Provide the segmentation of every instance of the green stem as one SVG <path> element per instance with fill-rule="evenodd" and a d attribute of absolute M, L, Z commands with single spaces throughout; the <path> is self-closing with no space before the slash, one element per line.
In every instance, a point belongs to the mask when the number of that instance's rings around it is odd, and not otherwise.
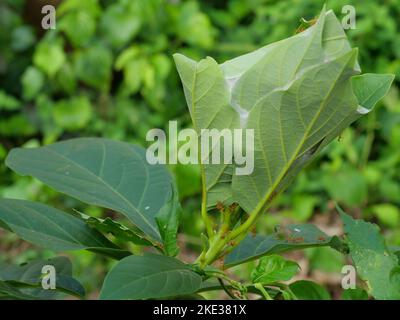
<path fill-rule="evenodd" d="M 274 300 L 271 297 L 262 285 L 261 283 L 255 283 L 254 286 L 256 288 L 260 291 L 266 300 Z"/>
<path fill-rule="evenodd" d="M 223 289 L 231 299 L 236 300 L 238 299 L 229 291 L 229 290 L 225 285 L 222 279 L 218 278 L 218 280 L 220 284 Z"/>
<path fill-rule="evenodd" d="M 289 294 L 293 300 L 298 300 L 297 296 L 294 293 L 290 288 L 290 286 L 285 284 L 279 283 L 274 283 L 272 286 L 279 288 L 280 292 L 282 292 L 286 290 L 287 294 L 288 292 Z"/>
<path fill-rule="evenodd" d="M 241 241 L 249 230 L 254 224 L 259 215 L 259 212 L 253 212 L 249 217 L 244 223 L 237 228 L 229 232 L 226 229 L 226 223 L 222 226 L 219 232 L 210 244 L 210 247 L 206 253 L 202 255 L 202 260 L 200 263 L 203 268 L 208 265 L 212 264 L 213 262 L 219 258 L 222 252 L 229 243 L 239 237 L 241 237 Z M 234 245 L 234 246 L 238 245 L 239 241 Z M 260 210 L 261 213 L 264 210 Z"/>
<path fill-rule="evenodd" d="M 213 227 L 213 222 L 209 216 L 207 212 L 206 205 L 205 201 L 202 201 L 201 208 L 201 213 L 203 221 L 205 225 L 207 234 L 210 240 L 212 238 L 214 234 Z M 205 199 L 204 195 L 202 198 Z"/>
<path fill-rule="evenodd" d="M 218 257 L 219 254 L 225 246 L 226 244 L 225 240 L 223 240 L 227 238 L 227 232 L 229 231 L 229 227 L 228 225 L 224 223 L 221 227 L 218 233 L 213 238 L 210 243 L 210 246 L 206 252 L 202 252 L 202 253 L 199 258 L 200 266 L 203 268 L 215 261 Z"/>
<path fill-rule="evenodd" d="M 242 293 L 243 295 L 246 291 L 247 293 L 247 289 L 246 286 L 239 282 L 232 279 L 228 276 L 221 272 L 217 272 L 209 271 L 207 273 L 208 276 L 212 276 L 217 278 L 219 280 L 225 280 L 230 285 L 232 289 L 235 289 Z"/>
<path fill-rule="evenodd" d="M 209 239 L 213 238 L 214 234 L 214 224 L 212 220 L 209 216 L 207 210 L 207 194 L 206 185 L 205 170 L 203 165 L 200 166 L 201 175 L 202 191 L 201 212 L 202 219 L 205 225 L 206 231 Z M 201 156 L 202 152 L 201 147 L 201 143 L 199 143 L 198 156 L 198 160 L 201 165 L 202 160 Z M 196 128 L 196 124 L 193 119 L 193 124 L 196 131 L 198 131 Z"/>

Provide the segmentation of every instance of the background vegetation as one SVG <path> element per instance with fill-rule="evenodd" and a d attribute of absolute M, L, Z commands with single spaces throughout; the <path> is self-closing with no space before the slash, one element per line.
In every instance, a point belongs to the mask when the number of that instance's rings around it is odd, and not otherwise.
<path fill-rule="evenodd" d="M 282 223 L 311 221 L 331 235 L 342 229 L 334 208 L 334 200 L 355 216 L 376 222 L 380 225 L 390 245 L 400 246 L 400 102 L 399 94 L 400 60 L 400 0 L 332 0 L 324 1 L 270 0 L 190 1 L 168 0 L 66 0 L 62 1 L 18 0 L 0 0 L 0 196 L 41 201 L 70 212 L 77 210 L 96 216 L 115 216 L 112 212 L 90 207 L 60 195 L 31 178 L 18 176 L 5 167 L 4 158 L 11 148 L 21 146 L 36 146 L 78 136 L 99 136 L 144 144 L 147 131 L 152 128 L 165 128 L 170 120 L 177 120 L 182 128 L 190 126 L 189 115 L 172 58 L 173 53 L 180 52 L 197 59 L 210 55 L 220 62 L 296 33 L 301 17 L 312 19 L 320 10 L 324 2 L 341 18 L 343 5 L 351 4 L 357 9 L 356 29 L 346 31 L 353 45 L 360 48 L 360 63 L 364 72 L 394 73 L 397 81 L 384 101 L 372 113 L 344 131 L 339 140 L 332 143 L 312 166 L 303 172 L 287 192 L 276 200 L 273 209 L 259 225 L 259 232 L 270 232 L 273 226 Z M 200 176 L 197 166 L 176 165 L 171 168 L 176 177 L 184 210 L 181 228 L 185 233 L 182 237 L 189 245 L 180 252 L 184 260 L 191 261 L 194 251 L 198 250 L 202 225 L 199 218 Z M 346 261 L 330 248 L 308 250 L 303 254 L 290 255 L 302 265 L 301 278 L 309 277 L 326 284 L 335 298 L 340 297 L 340 269 Z M 110 262 L 86 252 L 70 253 L 75 268 L 74 272 L 89 292 L 89 299 L 97 296 L 95 289 L 99 287 Z M 33 257 L 51 257 L 54 253 L 23 243 L 13 234 L 0 231 L 0 260 L 22 263 Z M 44 31 L 41 27 L 41 6 L 51 3 L 57 5 L 57 30 Z M 245 266 L 235 272 L 248 272 Z"/>

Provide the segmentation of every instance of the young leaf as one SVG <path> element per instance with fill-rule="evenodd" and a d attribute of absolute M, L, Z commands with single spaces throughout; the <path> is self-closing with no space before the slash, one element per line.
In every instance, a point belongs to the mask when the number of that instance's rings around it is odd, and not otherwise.
<path fill-rule="evenodd" d="M 126 216 L 140 229 L 154 240 L 161 241 L 155 217 L 162 207 L 168 202 L 171 197 L 172 178 L 165 166 L 157 165 L 150 165 L 146 160 L 145 149 L 126 143 L 98 138 L 80 138 L 61 142 L 35 149 L 13 149 L 6 159 L 6 164 L 15 171 L 23 175 L 31 175 L 59 191 L 74 197 L 89 204 L 105 207 L 122 213 Z"/>
<path fill-rule="evenodd" d="M 163 241 L 165 253 L 170 256 L 175 256 L 179 253 L 179 248 L 177 244 L 177 234 L 178 230 L 181 211 L 178 194 L 175 185 L 173 188 L 173 193 L 170 200 L 161 208 L 159 212 L 156 216 L 156 221 L 158 225 L 161 236 Z"/>
<path fill-rule="evenodd" d="M 229 267 L 249 261 L 253 260 L 265 255 L 269 255 L 282 252 L 302 249 L 310 247 L 338 245 L 339 239 L 336 237 L 331 237 L 322 232 L 315 226 L 311 224 L 306 224 L 302 225 L 289 225 L 278 229 L 276 233 L 267 236 L 259 235 L 253 236 L 249 235 L 226 257 L 224 263 L 226 267 Z"/>
<path fill-rule="evenodd" d="M 350 216 L 346 214 L 338 207 L 344 225 L 344 229 L 350 252 L 350 255 L 356 267 L 358 276 L 367 283 L 371 295 L 376 299 L 389 300 L 393 299 L 396 300 L 400 299 L 400 271 L 397 256 L 388 250 L 383 237 L 379 234 L 379 228 L 377 225 L 360 220 L 355 220 Z"/>
<path fill-rule="evenodd" d="M 43 274 L 42 271 L 43 266 L 47 265 L 54 266 L 56 273 L 56 288 L 55 290 L 78 296 L 84 296 L 85 291 L 81 284 L 72 277 L 72 265 L 69 259 L 65 257 L 56 257 L 56 258 L 45 260 L 34 260 L 20 266 L 10 265 L 0 263 L 0 281 L 6 281 L 11 285 L 18 287 L 21 292 L 35 297 L 48 298 L 54 297 L 54 290 L 44 290 L 41 283 Z M 28 288 L 23 288 L 25 286 Z"/>
<path fill-rule="evenodd" d="M 302 300 L 331 300 L 331 298 L 329 292 L 323 287 L 314 282 L 306 280 L 299 280 L 289 285 L 290 289 L 297 298 L 297 299 Z"/>
<path fill-rule="evenodd" d="M 100 298 L 106 300 L 163 298 L 180 295 L 185 295 L 194 293 L 200 288 L 202 280 L 200 276 L 192 271 L 187 265 L 171 257 L 161 255 L 149 254 L 142 256 L 133 256 L 127 257 L 117 263 L 111 270 L 106 277 L 100 294 Z"/>
<path fill-rule="evenodd" d="M 42 204 L 30 201 L 10 199 L 0 199 L 0 221 L 24 240 L 55 251 L 90 249 L 96 250 L 120 259 L 130 253 L 121 249 L 112 243 L 100 233 L 86 225 L 84 221 L 72 215 L 63 212 L 59 210 Z"/>
<path fill-rule="evenodd" d="M 300 268 L 298 264 L 295 262 L 287 260 L 282 257 L 278 255 L 272 255 L 261 258 L 257 267 L 251 272 L 252 283 L 270 284 L 274 282 L 290 280 L 293 276 L 297 274 Z"/>
<path fill-rule="evenodd" d="M 110 233 L 117 238 L 124 241 L 129 241 L 137 245 L 146 246 L 153 246 L 164 250 L 165 253 L 170 256 L 174 256 L 178 254 L 179 249 L 177 245 L 177 234 L 181 209 L 177 192 L 175 185 L 173 188 L 173 195 L 169 201 L 160 209 L 155 218 L 163 241 L 163 245 L 156 243 L 150 239 L 139 230 L 136 228 L 128 228 L 117 222 L 109 218 L 102 219 L 91 217 L 79 212 L 80 216 L 92 227 L 104 233 Z"/>
<path fill-rule="evenodd" d="M 147 240 L 145 235 L 141 234 L 140 230 L 136 230 L 131 228 L 128 228 L 118 222 L 111 219 L 111 218 L 107 217 L 103 219 L 87 216 L 85 218 L 86 223 L 91 227 L 103 233 L 110 233 L 116 238 L 123 241 L 128 241 L 133 243 L 137 245 L 145 246 L 149 246 L 154 245 L 148 240 Z"/>

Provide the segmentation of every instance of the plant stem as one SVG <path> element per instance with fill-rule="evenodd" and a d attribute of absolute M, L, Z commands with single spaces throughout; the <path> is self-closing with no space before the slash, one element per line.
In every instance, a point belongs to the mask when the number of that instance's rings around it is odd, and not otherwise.
<path fill-rule="evenodd" d="M 237 299 L 229 290 L 225 285 L 222 279 L 218 278 L 218 280 L 220 284 L 223 289 L 231 299 L 237 300 Z"/>
<path fill-rule="evenodd" d="M 289 294 L 293 300 L 298 300 L 297 296 L 296 296 L 290 288 L 290 286 L 282 283 L 274 283 L 273 286 L 279 288 L 279 291 L 282 292 L 283 292 L 285 289 L 288 294 L 289 292 Z"/>
<path fill-rule="evenodd" d="M 210 271 L 206 273 L 209 276 L 213 276 L 217 278 L 219 280 L 224 280 L 227 282 L 228 282 L 232 289 L 233 289 L 240 291 L 242 295 L 243 294 L 246 292 L 247 292 L 246 286 L 239 282 L 232 279 L 228 276 L 225 274 L 221 272 L 216 272 Z"/>
<path fill-rule="evenodd" d="M 202 219 L 205 225 L 207 235 L 210 240 L 214 235 L 214 224 L 212 220 L 209 216 L 207 212 L 207 196 L 206 183 L 205 170 L 203 165 L 200 166 L 201 173 L 202 189 L 201 214 L 202 218 Z M 202 163 L 202 159 L 201 156 L 202 152 L 201 147 L 201 143 L 199 143 L 199 147 L 198 160 L 200 164 Z M 194 128 L 198 131 L 195 121 L 193 119 Z"/>
<path fill-rule="evenodd" d="M 260 214 L 254 211 L 244 223 L 237 228 L 229 232 L 229 227 L 226 223 L 222 225 L 221 229 L 210 244 L 210 247 L 206 253 L 202 254 L 202 258 L 200 262 L 201 267 L 203 268 L 208 265 L 211 264 L 220 257 L 220 255 L 227 245 L 233 240 L 241 236 L 241 241 L 253 225 Z M 238 245 L 238 241 L 234 246 Z"/>
<path fill-rule="evenodd" d="M 226 235 L 229 230 L 229 226 L 225 222 L 221 227 L 219 231 L 213 238 L 210 242 L 210 246 L 206 252 L 202 252 L 202 253 L 199 258 L 200 260 L 200 266 L 203 268 L 210 264 L 216 260 L 219 254 L 225 246 L 226 244 L 225 240 L 223 240 L 227 238 L 227 235 Z"/>
<path fill-rule="evenodd" d="M 273 300 L 265 289 L 262 285 L 261 283 L 255 283 L 254 286 L 256 288 L 260 291 L 266 300 Z"/>
<path fill-rule="evenodd" d="M 207 234 L 210 240 L 212 238 L 214 233 L 213 228 L 213 221 L 212 221 L 207 213 L 207 210 L 205 201 L 202 201 L 201 208 L 201 213 L 203 221 L 205 225 Z M 202 198 L 205 199 L 204 195 Z"/>

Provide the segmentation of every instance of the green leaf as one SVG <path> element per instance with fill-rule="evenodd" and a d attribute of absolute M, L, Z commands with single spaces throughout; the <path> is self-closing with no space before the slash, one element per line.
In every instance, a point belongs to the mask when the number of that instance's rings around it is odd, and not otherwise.
<path fill-rule="evenodd" d="M 332 11 L 327 12 L 323 10 L 316 24 L 303 32 L 289 38 L 266 46 L 253 52 L 228 61 L 220 65 L 210 57 L 197 62 L 178 54 L 174 57 L 182 83 L 194 126 L 198 134 L 203 129 L 254 129 L 254 169 L 249 175 L 236 175 L 237 166 L 225 164 L 202 165 L 203 191 L 208 208 L 215 207 L 218 202 L 228 205 L 236 201 L 247 213 L 265 211 L 274 197 L 287 187 L 300 170 L 317 156 L 320 150 L 330 142 L 366 111 L 360 107 L 352 86 L 353 76 L 361 72 L 357 60 L 357 50 L 351 48 L 341 25 Z M 380 90 L 374 97 L 378 99 L 383 96 Z M 253 151 L 249 145 L 246 151 Z"/>
<path fill-rule="evenodd" d="M 20 266 L 10 265 L 0 263 L 0 281 L 6 281 L 19 288 L 22 292 L 36 297 L 49 298 L 54 297 L 55 291 L 55 290 L 63 292 L 81 297 L 85 295 L 85 291 L 81 284 L 72 277 L 72 265 L 69 259 L 65 257 L 58 257 L 46 260 L 34 260 Z M 44 290 L 41 283 L 43 275 L 42 272 L 42 268 L 47 265 L 55 267 L 56 283 L 56 289 L 54 290 Z M 24 288 L 25 285 L 28 288 Z M 30 286 L 35 288 L 30 288 Z"/>
<path fill-rule="evenodd" d="M 318 202 L 318 197 L 311 195 L 303 194 L 299 194 L 290 197 L 291 201 L 291 209 L 287 213 L 290 217 L 292 219 L 296 222 L 306 222 L 310 219 L 314 212 L 315 207 Z"/>
<path fill-rule="evenodd" d="M 342 300 L 368 300 L 368 296 L 367 292 L 363 289 L 359 288 L 354 288 L 356 289 L 349 289 L 343 290 L 342 295 Z"/>
<path fill-rule="evenodd" d="M 16 110 L 20 108 L 21 104 L 17 99 L 12 96 L 7 94 L 4 90 L 0 90 L 0 110 Z"/>
<path fill-rule="evenodd" d="M 170 200 L 172 192 L 172 178 L 164 165 L 151 165 L 147 162 L 145 152 L 143 148 L 126 143 L 98 138 L 80 138 L 61 142 L 35 149 L 13 149 L 6 159 L 6 164 L 15 171 L 23 175 L 31 175 L 59 191 L 67 194 L 89 204 L 101 206 L 120 212 L 130 219 L 138 228 L 154 240 L 162 241 L 155 218 L 160 209 Z"/>
<path fill-rule="evenodd" d="M 353 77 L 352 80 L 353 91 L 357 98 L 360 106 L 366 109 L 366 113 L 370 110 L 375 106 L 377 102 L 381 100 L 388 92 L 394 79 L 394 75 L 388 74 L 372 74 L 368 73 L 362 75 Z"/>
<path fill-rule="evenodd" d="M 100 295 L 100 299 L 106 300 L 163 298 L 180 295 L 185 295 L 194 293 L 201 287 L 201 277 L 180 261 L 170 257 L 159 255 L 147 254 L 143 256 L 130 256 L 118 262 L 111 270 L 106 277 Z"/>
<path fill-rule="evenodd" d="M 334 250 L 330 247 L 319 247 L 317 248 L 313 248 L 307 251 L 307 255 L 309 260 L 309 270 L 316 270 L 321 271 L 327 273 L 334 273 L 338 274 L 341 272 L 342 268 L 346 263 L 345 257 L 340 251 Z"/>
<path fill-rule="evenodd" d="M 75 57 L 75 64 L 74 64 L 77 77 L 81 80 L 86 84 L 90 86 L 103 92 L 107 91 L 109 87 L 111 79 L 112 63 L 112 54 L 110 50 L 103 46 L 98 45 L 77 53 Z"/>
<path fill-rule="evenodd" d="M 31 119 L 29 119 L 28 114 L 20 112 L 12 116 L 5 118 L 0 118 L 0 135 L 5 137 L 20 136 L 30 136 L 37 132 L 35 127 L 34 127 Z"/>
<path fill-rule="evenodd" d="M 144 70 L 146 69 L 147 63 L 145 59 L 141 58 L 136 58 L 136 59 L 129 61 L 125 64 L 123 69 L 124 77 L 124 83 L 126 87 L 126 92 L 131 93 L 135 93 L 140 89 L 142 82 L 144 74 Z"/>
<path fill-rule="evenodd" d="M 142 15 L 136 3 L 134 2 L 125 2 L 125 4 L 117 3 L 110 5 L 102 16 L 100 23 L 100 29 L 105 39 L 114 47 L 118 48 L 124 45 L 136 35 L 140 29 L 142 22 Z"/>
<path fill-rule="evenodd" d="M 146 239 L 146 236 L 142 234 L 140 230 L 128 228 L 116 221 L 115 221 L 108 217 L 104 219 L 86 216 L 86 221 L 88 225 L 102 232 L 103 233 L 107 233 L 111 234 L 118 239 L 122 241 L 128 241 L 133 243 L 137 245 L 154 245 L 150 241 Z"/>
<path fill-rule="evenodd" d="M 295 262 L 287 260 L 282 257 L 278 255 L 272 255 L 261 258 L 257 267 L 251 272 L 252 283 L 270 284 L 274 282 L 285 281 L 290 280 L 293 276 L 297 274 L 300 268 L 298 264 Z"/>
<path fill-rule="evenodd" d="M 375 214 L 381 223 L 390 227 L 395 227 L 399 224 L 400 218 L 400 212 L 399 208 L 395 206 L 388 203 L 384 203 L 382 204 L 378 204 L 371 207 L 371 211 Z"/>
<path fill-rule="evenodd" d="M 87 226 L 85 222 L 78 218 L 54 208 L 38 203 L 30 201 L 9 199 L 0 199 L 0 221 L 24 240 L 45 248 L 56 251 L 90 249 L 103 251 L 106 254 L 120 258 L 130 254 L 120 249 L 98 232 Z"/>
<path fill-rule="evenodd" d="M 18 52 L 24 51 L 31 47 L 36 41 L 35 31 L 34 30 L 33 26 L 27 25 L 26 24 L 15 28 L 12 32 L 11 36 L 11 40 L 10 47 L 14 50 Z"/>
<path fill-rule="evenodd" d="M 247 121 L 247 128 L 255 128 L 255 145 L 254 149 L 255 169 L 252 174 L 240 176 L 234 174 L 232 182 L 234 197 L 241 206 L 248 212 L 267 206 L 273 197 L 288 185 L 295 173 L 317 154 L 320 148 L 330 140 L 329 135 L 338 130 L 338 126 L 349 117 L 356 113 L 357 103 L 351 93 L 349 78 L 354 72 L 357 51 L 353 50 L 325 64 L 315 66 L 304 72 L 303 76 L 295 80 L 288 89 L 276 90 L 262 97 L 251 109 Z M 306 90 L 310 83 L 318 83 L 319 94 Z M 297 101 L 296 110 L 293 110 L 293 101 Z"/>
<path fill-rule="evenodd" d="M 259 257 L 287 251 L 296 250 L 312 247 L 325 246 L 331 246 L 336 245 L 339 240 L 337 237 L 332 237 L 328 236 L 312 224 L 305 224 L 303 225 L 289 225 L 278 229 L 276 233 L 267 236 L 259 235 L 253 236 L 249 235 L 226 257 L 224 262 L 225 266 L 229 267 L 259 258 Z"/>
<path fill-rule="evenodd" d="M 232 127 L 236 117 L 234 109 L 229 106 L 229 95 L 225 88 L 225 81 L 223 73 L 215 60 L 210 57 L 202 60 L 198 63 L 180 54 L 175 54 L 174 58 L 184 89 L 186 99 L 192 119 L 194 128 L 200 137 L 201 129 L 216 129 L 220 130 Z M 202 179 L 203 187 L 207 195 L 207 207 L 213 207 L 219 202 L 226 204 L 232 203 L 232 193 L 230 187 L 230 183 L 232 172 L 232 166 L 221 164 L 201 164 Z M 222 180 L 227 182 L 219 182 Z"/>
<path fill-rule="evenodd" d="M 206 48 L 210 48 L 214 42 L 214 31 L 211 23 L 208 16 L 199 10 L 199 3 L 194 1 L 186 1 L 180 6 L 180 10 L 178 20 L 177 31 L 179 36 L 186 42 L 192 45 L 198 46 Z"/>
<path fill-rule="evenodd" d="M 175 256 L 179 253 L 179 248 L 177 244 L 177 234 L 179 225 L 179 221 L 182 211 L 180 206 L 178 194 L 175 186 L 172 186 L 173 193 L 170 200 L 163 206 L 157 214 L 155 219 L 158 225 L 159 231 L 164 244 L 164 250 L 167 255 L 171 256 Z"/>
<path fill-rule="evenodd" d="M 326 289 L 314 282 L 305 280 L 299 280 L 289 285 L 290 289 L 299 300 L 331 300 L 330 294 L 329 293 Z"/>
<path fill-rule="evenodd" d="M 19 300 L 33 300 L 37 299 L 37 298 L 31 295 L 23 293 L 19 289 L 14 287 L 13 285 L 6 282 L 7 281 L 1 281 L 0 279 L 0 300 L 6 299 Z"/>
<path fill-rule="evenodd" d="M 62 68 L 61 67 L 59 74 L 58 72 L 56 78 L 58 84 L 62 90 L 63 90 L 67 93 L 72 96 L 74 93 L 76 89 L 77 85 L 76 76 L 72 67 L 70 63 L 65 63 Z"/>
<path fill-rule="evenodd" d="M 122 51 L 117 57 L 114 65 L 115 69 L 119 71 L 123 69 L 128 63 L 133 61 L 137 59 L 140 53 L 140 48 L 136 46 L 130 46 Z"/>
<path fill-rule="evenodd" d="M 42 41 L 36 48 L 33 58 L 34 64 L 40 69 L 44 72 L 50 77 L 54 76 L 64 63 L 66 58 L 60 41 L 56 42 L 57 41 L 48 42 L 50 41 Z"/>
<path fill-rule="evenodd" d="M 182 164 L 178 163 L 177 165 L 171 166 L 175 175 L 177 185 L 181 199 L 195 195 L 201 193 L 201 182 L 200 169 L 198 165 L 192 164 Z"/>
<path fill-rule="evenodd" d="M 97 17 L 101 14 L 101 7 L 98 0 L 88 0 L 84 1 L 76 0 L 66 0 L 66 1 L 61 2 L 59 7 L 57 7 L 57 14 L 63 15 L 64 14 L 68 12 L 79 11 L 84 11 L 90 13 L 92 16 Z"/>
<path fill-rule="evenodd" d="M 72 131 L 76 131 L 82 129 L 87 125 L 91 118 L 93 113 L 91 104 L 87 96 L 75 96 L 69 99 L 61 100 L 57 102 L 52 110 L 53 115 L 56 125 L 64 129 Z"/>
<path fill-rule="evenodd" d="M 331 172 L 325 172 L 321 178 L 321 182 L 331 198 L 348 206 L 359 206 L 367 200 L 368 194 L 368 187 L 366 179 L 360 172 L 360 171 L 350 166 L 342 165 L 337 171 Z"/>
<path fill-rule="evenodd" d="M 21 80 L 23 88 L 23 95 L 24 99 L 29 100 L 33 99 L 40 91 L 44 83 L 44 76 L 37 68 L 33 67 L 28 67 L 27 69 L 22 76 Z"/>
<path fill-rule="evenodd" d="M 88 43 L 88 42 L 94 34 L 96 30 L 96 20 L 94 16 L 87 11 L 82 10 L 78 10 L 73 12 L 68 13 L 60 19 L 57 27 L 64 32 L 73 46 L 77 47 L 82 46 Z M 77 29 L 80 32 L 76 32 Z"/>
<path fill-rule="evenodd" d="M 400 247 L 398 246 L 391 246 L 390 249 L 391 252 L 395 254 L 398 258 L 399 264 L 400 266 Z"/>
<path fill-rule="evenodd" d="M 377 225 L 360 220 L 355 220 L 338 207 L 344 226 L 346 237 L 350 251 L 350 255 L 356 267 L 358 276 L 367 283 L 371 295 L 376 299 L 388 300 L 395 299 L 400 299 L 400 274 L 397 256 L 388 250 L 383 237 L 379 234 L 379 228 Z"/>

